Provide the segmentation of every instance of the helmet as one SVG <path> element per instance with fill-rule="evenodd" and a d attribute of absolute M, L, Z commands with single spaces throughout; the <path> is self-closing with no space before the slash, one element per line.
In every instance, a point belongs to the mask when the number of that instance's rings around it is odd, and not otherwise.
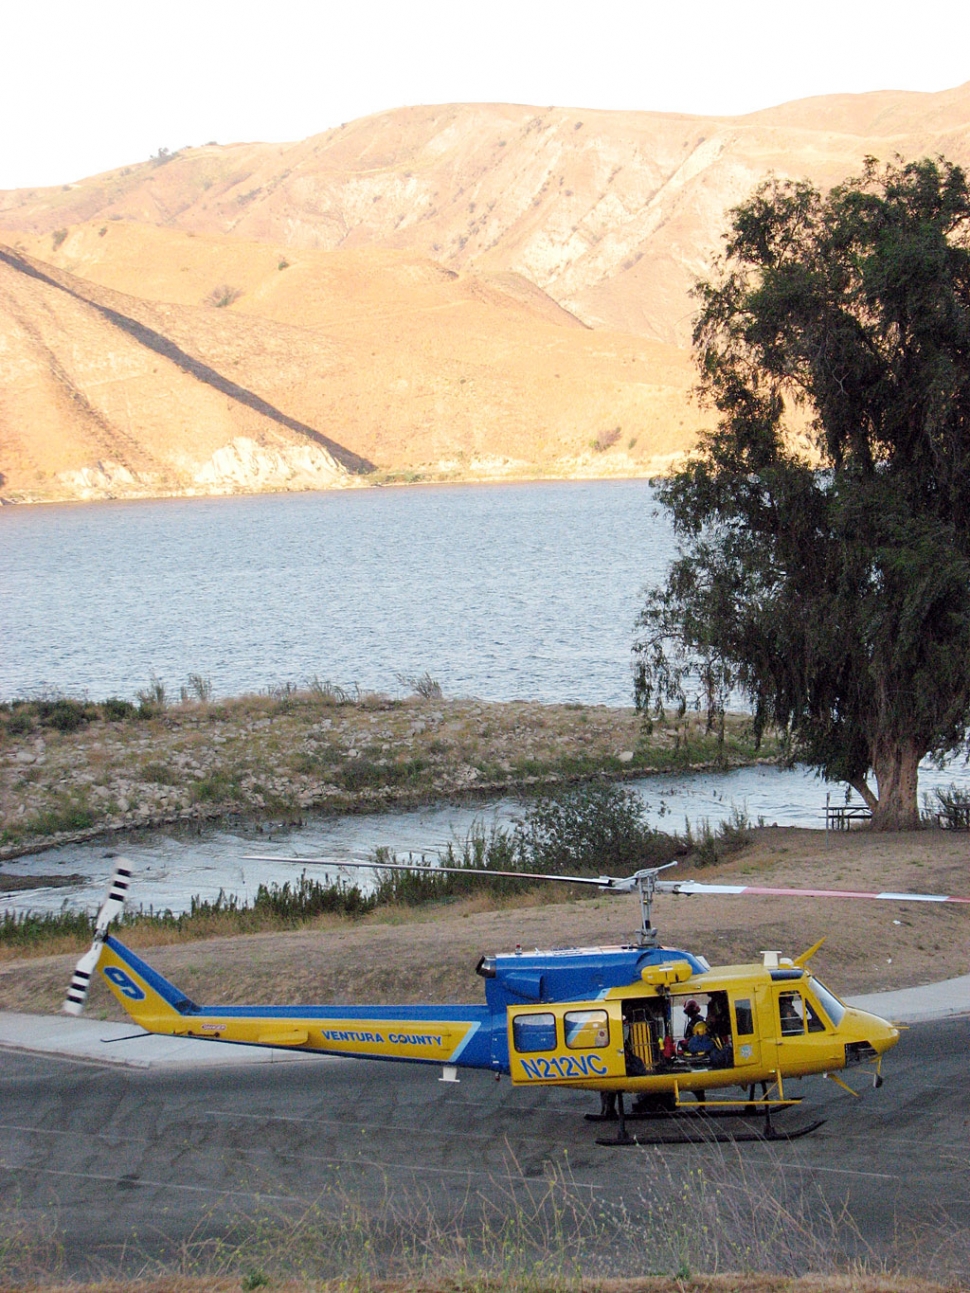
<path fill-rule="evenodd" d="M 696 1000 L 692 999 L 686 1003 L 684 1009 L 686 1014 L 692 1015 L 700 1013 L 700 1008 Z"/>
<path fill-rule="evenodd" d="M 705 1022 L 699 1021 L 694 1025 L 693 1034 L 695 1036 L 705 1036 L 708 1030 Z"/>

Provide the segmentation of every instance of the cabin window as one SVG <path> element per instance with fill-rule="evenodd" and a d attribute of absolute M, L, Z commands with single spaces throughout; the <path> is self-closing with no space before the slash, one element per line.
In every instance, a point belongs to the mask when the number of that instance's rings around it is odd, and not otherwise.
<path fill-rule="evenodd" d="M 801 1035 L 804 1031 L 804 1010 L 802 996 L 798 991 L 787 991 L 779 994 L 779 1011 L 782 1036 Z"/>
<path fill-rule="evenodd" d="M 607 1012 L 602 1010 L 567 1011 L 564 1016 L 565 1045 L 571 1049 L 581 1049 L 604 1048 L 609 1045 L 609 1022 Z"/>
<path fill-rule="evenodd" d="M 749 1036 L 754 1034 L 753 1013 L 750 999 L 738 999 L 734 1004 L 736 1027 L 736 1035 L 741 1036 Z"/>
<path fill-rule="evenodd" d="M 516 1015 L 513 1020 L 513 1037 L 515 1050 L 521 1053 L 554 1050 L 556 1046 L 555 1016 L 551 1013 Z"/>

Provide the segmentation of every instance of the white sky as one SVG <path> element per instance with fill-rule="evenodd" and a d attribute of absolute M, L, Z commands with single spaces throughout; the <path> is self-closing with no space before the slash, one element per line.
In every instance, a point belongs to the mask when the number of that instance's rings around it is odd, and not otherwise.
<path fill-rule="evenodd" d="M 881 89 L 942 90 L 970 80 L 970 4 L 959 0 L 589 0 L 182 0 L 6 0 L 0 32 L 0 188 L 63 183 L 189 144 L 246 140 L 296 140 L 364 115 L 415 103 L 496 101 L 565 106 L 736 114 L 811 95 Z"/>

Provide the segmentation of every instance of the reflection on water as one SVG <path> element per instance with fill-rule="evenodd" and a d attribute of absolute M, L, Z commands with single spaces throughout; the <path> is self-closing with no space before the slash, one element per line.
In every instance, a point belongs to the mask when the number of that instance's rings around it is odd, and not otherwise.
<path fill-rule="evenodd" d="M 208 678 L 221 698 L 318 676 L 337 684 L 394 693 L 396 676 L 432 673 L 449 696 L 632 704 L 631 645 L 643 587 L 661 579 L 672 550 L 671 533 L 644 480 L 358 490 L 341 492 L 0 509 L 0 586 L 4 645 L 0 660 L 0 699 L 51 689 L 74 695 L 133 697 L 156 674 L 174 695 L 192 672 Z"/>
<path fill-rule="evenodd" d="M 5 896 L 2 906 L 11 911 L 57 911 L 64 903 L 94 911 L 101 901 L 113 866 L 111 855 L 122 852 L 134 865 L 131 903 L 149 909 L 183 911 L 195 895 L 212 900 L 221 891 L 251 901 L 260 883 L 282 883 L 299 877 L 301 864 L 243 861 L 250 852 L 325 858 L 329 864 L 311 873 L 334 877 L 341 875 L 366 887 L 366 876 L 339 866 L 342 860 L 368 860 L 378 846 L 432 861 L 450 841 L 463 839 L 476 822 L 491 826 L 510 826 L 525 810 L 521 800 L 505 798 L 492 801 L 431 806 L 404 812 L 313 819 L 304 826 L 272 833 L 223 829 L 198 834 L 157 832 L 117 842 L 71 846 L 4 863 L 4 872 L 20 875 L 78 874 L 87 877 L 85 883 L 67 888 L 25 890 Z M 695 831 L 705 821 L 715 825 L 740 810 L 754 823 L 823 829 L 826 791 L 837 805 L 845 798 L 839 787 L 826 787 L 810 770 L 756 767 L 721 773 L 658 776 L 627 783 L 644 798 L 650 823 L 667 832 L 682 833 L 688 820 Z M 925 767 L 921 772 L 921 792 L 955 783 L 970 792 L 970 773 L 963 765 L 941 772 Z"/>

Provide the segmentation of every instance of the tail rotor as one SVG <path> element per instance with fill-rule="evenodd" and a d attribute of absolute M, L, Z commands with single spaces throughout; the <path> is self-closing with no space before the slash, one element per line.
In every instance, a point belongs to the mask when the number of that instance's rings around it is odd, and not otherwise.
<path fill-rule="evenodd" d="M 78 962 L 62 1009 L 63 1013 L 78 1016 L 82 1013 L 86 1000 L 91 978 L 97 967 L 105 937 L 112 922 L 120 916 L 123 910 L 131 877 L 131 870 L 126 860 L 122 859 L 117 864 L 107 896 L 99 911 L 95 925 L 94 938 L 91 947 Z"/>

